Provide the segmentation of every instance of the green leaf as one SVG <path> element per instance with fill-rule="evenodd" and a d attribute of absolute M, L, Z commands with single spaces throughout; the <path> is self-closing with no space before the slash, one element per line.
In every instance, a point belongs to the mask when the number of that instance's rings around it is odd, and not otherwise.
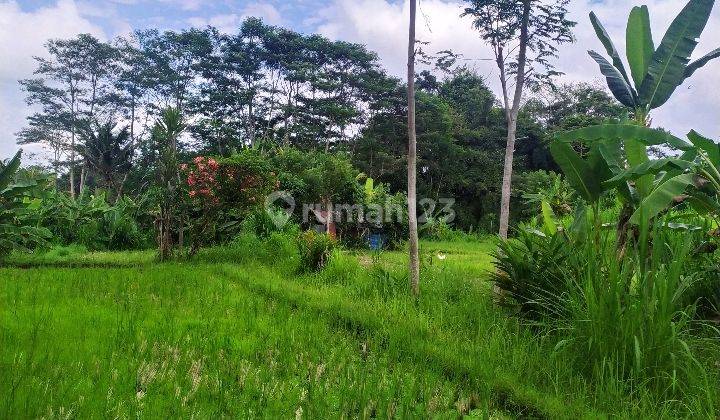
<path fill-rule="evenodd" d="M 625 106 L 633 108 L 636 106 L 635 94 L 633 90 L 623 77 L 621 73 L 602 56 L 598 53 L 594 51 L 588 51 L 589 55 L 598 63 L 601 73 L 605 76 L 609 88 L 617 100 Z"/>
<path fill-rule="evenodd" d="M 371 199 L 374 195 L 374 182 L 373 178 L 368 177 L 366 180 L 364 188 L 365 190 L 366 197 Z"/>
<path fill-rule="evenodd" d="M 640 140 L 628 138 L 624 140 L 624 148 L 628 165 L 633 167 L 645 164 L 650 160 L 647 153 L 647 146 Z M 648 174 L 637 179 L 635 183 L 635 188 L 641 200 L 649 194 L 652 188 L 653 182 L 653 177 Z"/>
<path fill-rule="evenodd" d="M 605 48 L 609 56 L 611 57 L 613 65 L 621 75 L 628 87 L 629 87 L 633 97 L 633 102 L 635 102 L 636 94 L 632 88 L 627 72 L 618 52 L 613 43 L 609 35 L 593 11 L 590 14 L 590 19 L 597 36 Z"/>
<path fill-rule="evenodd" d="M 652 160 L 626 170 L 603 183 L 606 186 L 613 186 L 625 181 L 630 181 L 649 174 L 654 175 L 664 171 L 675 170 L 685 170 L 692 166 L 694 163 L 678 158 L 662 158 L 664 159 Z"/>
<path fill-rule="evenodd" d="M 648 7 L 644 5 L 640 7 L 634 7 L 629 16 L 626 34 L 626 50 L 632 76 L 636 86 L 641 86 L 649 67 L 655 49 L 651 30 Z"/>
<path fill-rule="evenodd" d="M 707 23 L 714 4 L 714 0 L 691 0 L 671 24 L 660 45 L 655 52 L 639 92 L 641 102 L 653 109 L 662 105 L 667 101 L 678 86 L 685 80 L 685 70 L 688 65 L 690 58 Z"/>
<path fill-rule="evenodd" d="M 706 215 L 710 213 L 716 213 L 720 211 L 720 204 L 717 199 L 710 196 L 704 193 L 699 191 L 694 191 L 690 197 L 686 200 L 695 211 L 700 215 Z"/>
<path fill-rule="evenodd" d="M 568 143 L 556 141 L 550 145 L 551 154 L 558 165 L 564 172 L 569 183 L 583 198 L 589 202 L 594 202 L 598 200 L 603 190 L 598 179 L 592 171 L 587 163 L 581 159 Z"/>
<path fill-rule="evenodd" d="M 646 146 L 667 145 L 674 147 L 681 150 L 689 150 L 693 148 L 692 145 L 664 131 L 631 124 L 604 124 L 577 129 L 560 133 L 555 136 L 558 140 L 566 142 L 579 141 L 589 144 L 601 140 L 613 139 L 628 140 L 628 139 L 640 141 Z"/>
<path fill-rule="evenodd" d="M 22 149 L 16 153 L 16 154 L 11 160 L 8 164 L 0 169 L 0 190 L 3 190 L 8 187 L 13 180 L 16 172 L 20 166 L 21 162 Z"/>
<path fill-rule="evenodd" d="M 719 48 L 707 54 L 701 58 L 691 63 L 685 68 L 684 75 L 684 79 L 688 78 L 694 74 L 694 72 L 706 65 L 710 61 L 716 58 L 720 57 L 720 48 Z"/>
<path fill-rule="evenodd" d="M 688 186 L 694 184 L 695 175 L 687 173 L 676 176 L 668 180 L 659 186 L 648 195 L 641 203 L 639 207 L 631 217 L 630 222 L 634 224 L 639 224 L 641 220 L 648 221 L 667 208 L 673 201 L 677 197 L 683 193 Z"/>
<path fill-rule="evenodd" d="M 698 148 L 706 152 L 710 160 L 716 167 L 720 167 L 720 145 L 709 139 L 701 135 L 694 130 L 687 134 L 689 141 Z"/>
<path fill-rule="evenodd" d="M 541 213 L 542 213 L 545 232 L 551 235 L 555 235 L 557 232 L 557 226 L 555 220 L 556 216 L 548 202 L 542 199 L 541 204 Z"/>
<path fill-rule="evenodd" d="M 588 231 L 590 224 L 588 217 L 587 207 L 582 200 L 576 206 L 572 223 L 571 224 L 569 230 L 572 233 L 576 240 L 583 241 L 587 239 Z"/>

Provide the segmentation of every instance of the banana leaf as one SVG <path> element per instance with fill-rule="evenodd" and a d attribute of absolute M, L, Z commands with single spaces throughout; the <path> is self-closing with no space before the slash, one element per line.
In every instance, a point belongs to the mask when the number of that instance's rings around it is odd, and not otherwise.
<path fill-rule="evenodd" d="M 606 77 L 607 83 L 609 88 L 617 100 L 625 106 L 633 108 L 637 106 L 636 96 L 637 96 L 620 71 L 617 69 L 601 55 L 594 51 L 591 50 L 587 53 L 596 61 L 600 68 L 601 73 Z"/>
<path fill-rule="evenodd" d="M 21 160 L 22 150 L 17 152 L 15 156 L 11 160 L 8 164 L 0 169 L 0 190 L 6 189 L 14 179 L 15 174 L 20 166 Z"/>
<path fill-rule="evenodd" d="M 603 190 L 597 175 L 592 171 L 590 167 L 572 148 L 567 142 L 554 141 L 550 146 L 551 153 L 555 161 L 563 171 L 569 183 L 583 198 L 589 202 L 596 202 L 600 197 Z"/>
<path fill-rule="evenodd" d="M 629 16 L 626 34 L 626 50 L 632 76 L 636 86 L 641 86 L 647 72 L 654 53 L 655 48 L 652 36 L 648 7 L 644 5 L 640 7 L 634 7 Z"/>
<path fill-rule="evenodd" d="M 683 151 L 692 149 L 694 147 L 687 142 L 665 131 L 631 124 L 603 124 L 564 132 L 557 134 L 556 137 L 559 141 L 569 142 L 574 141 L 579 141 L 587 144 L 604 139 L 636 140 L 647 146 L 664 145 L 668 145 Z"/>
<path fill-rule="evenodd" d="M 670 205 L 676 197 L 680 196 L 685 191 L 688 186 L 693 185 L 695 179 L 695 175 L 689 173 L 676 176 L 664 182 L 649 194 L 641 203 L 630 219 L 630 223 L 639 224 L 643 220 L 647 221 L 656 216 Z"/>
<path fill-rule="evenodd" d="M 613 65 L 621 75 L 630 90 L 633 97 L 633 102 L 636 102 L 637 95 L 634 91 L 626 70 L 625 67 L 615 46 L 609 35 L 593 11 L 590 14 L 590 19 L 597 36 L 605 48 L 609 56 L 611 57 Z"/>
<path fill-rule="evenodd" d="M 686 68 L 684 72 L 684 79 L 688 78 L 694 74 L 694 72 L 706 65 L 710 61 L 716 58 L 720 57 L 720 48 L 719 48 L 707 54 L 701 58 L 689 64 Z"/>
<path fill-rule="evenodd" d="M 605 186 L 616 186 L 622 182 L 634 180 L 646 175 L 655 175 L 661 172 L 664 172 L 672 170 L 685 170 L 691 167 L 694 163 L 678 158 L 662 158 L 664 159 L 652 160 L 628 169 L 616 175 L 602 184 Z"/>
<path fill-rule="evenodd" d="M 654 53 L 647 72 L 639 91 L 640 103 L 647 105 L 652 109 L 659 107 L 667 101 L 675 90 L 685 80 L 685 71 L 691 56 L 698 43 L 698 39 L 702 33 L 707 23 L 714 4 L 714 0 L 690 0 L 680 13 L 671 24 L 658 48 Z"/>
<path fill-rule="evenodd" d="M 688 135 L 688 139 L 698 148 L 706 152 L 710 160 L 716 167 L 720 167 L 720 145 L 709 139 L 701 135 L 694 130 L 692 130 Z"/>

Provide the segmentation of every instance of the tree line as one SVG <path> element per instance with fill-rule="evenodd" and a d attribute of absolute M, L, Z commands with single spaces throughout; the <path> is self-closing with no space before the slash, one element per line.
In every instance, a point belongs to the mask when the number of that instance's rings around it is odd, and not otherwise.
<path fill-rule="evenodd" d="M 179 161 L 198 154 L 228 156 L 244 148 L 288 147 L 348 154 L 356 166 L 368 176 L 389 185 L 395 192 L 407 190 L 407 108 L 406 83 L 388 74 L 381 66 L 377 55 L 362 45 L 330 40 L 317 34 L 305 35 L 251 18 L 244 21 L 235 34 L 223 34 L 215 28 L 168 31 L 146 30 L 105 43 L 86 33 L 72 39 L 48 41 L 46 58 L 37 57 L 34 77 L 19 81 L 34 112 L 18 135 L 20 144 L 41 143 L 50 151 L 51 166 L 72 198 L 88 189 L 104 188 L 114 197 L 128 191 L 140 192 L 150 185 L 163 152 L 153 140 L 153 126 L 164 110 L 173 108 L 182 115 L 186 128 L 176 144 Z M 419 51 L 417 59 L 420 65 L 415 80 L 417 95 L 418 197 L 455 197 L 461 227 L 493 228 L 500 200 L 508 118 L 503 103 L 490 91 L 483 76 L 460 64 L 455 55 L 446 51 L 431 57 Z M 521 177 L 527 171 L 555 169 L 545 145 L 550 133 L 569 124 L 586 125 L 622 116 L 622 108 L 602 89 L 587 85 L 536 88 L 534 96 L 519 106 L 513 123 L 517 125 L 516 169 Z"/>

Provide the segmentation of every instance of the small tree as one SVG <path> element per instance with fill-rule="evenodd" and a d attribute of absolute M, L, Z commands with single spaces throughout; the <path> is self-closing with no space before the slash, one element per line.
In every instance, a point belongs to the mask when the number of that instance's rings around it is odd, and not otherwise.
<path fill-rule="evenodd" d="M 177 228 L 177 208 L 180 179 L 178 156 L 178 140 L 185 127 L 180 111 L 176 108 L 168 108 L 163 111 L 161 116 L 156 122 L 151 134 L 153 143 L 158 150 L 159 159 L 156 170 L 156 182 L 160 192 L 160 207 L 156 226 L 160 260 L 167 260 L 171 255 L 173 247 L 173 236 Z M 179 241 L 182 245 L 182 235 L 181 230 L 178 234 Z"/>
<path fill-rule="evenodd" d="M 507 122 L 507 139 L 504 164 L 500 213 L 499 234 L 506 239 L 509 225 L 511 186 L 518 117 L 525 86 L 534 87 L 550 82 L 551 78 L 560 74 L 549 61 L 557 56 L 557 45 L 574 41 L 571 30 L 576 24 L 566 18 L 569 0 L 555 0 L 551 2 L 540 0 L 465 0 L 470 4 L 461 15 L 473 17 L 473 27 L 479 31 L 482 39 L 491 46 L 500 74 L 503 105 Z"/>

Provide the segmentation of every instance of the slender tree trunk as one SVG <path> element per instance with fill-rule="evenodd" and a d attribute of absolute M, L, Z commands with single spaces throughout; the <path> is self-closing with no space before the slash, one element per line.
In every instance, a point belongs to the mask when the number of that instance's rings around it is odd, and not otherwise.
<path fill-rule="evenodd" d="M 69 180 L 69 190 L 71 198 L 74 199 L 75 197 L 75 133 L 74 122 L 71 134 L 71 146 L 70 157 Z"/>
<path fill-rule="evenodd" d="M 87 167 L 84 165 L 82 166 L 80 177 L 79 194 L 81 197 L 83 193 L 85 188 L 87 172 Z"/>
<path fill-rule="evenodd" d="M 419 258 L 416 185 L 417 168 L 416 155 L 415 99 L 415 88 L 414 84 L 415 70 L 415 33 L 416 11 L 416 0 L 410 0 L 409 44 L 408 49 L 408 81 L 407 86 L 408 108 L 408 204 L 409 230 L 409 276 L 411 290 L 414 296 L 419 296 Z"/>
<path fill-rule="evenodd" d="M 135 135 L 134 131 L 135 117 L 135 100 L 134 95 L 131 100 L 130 119 L 130 134 L 131 142 L 133 149 L 136 145 L 135 144 Z"/>
<path fill-rule="evenodd" d="M 521 27 L 520 41 L 515 89 L 513 100 L 511 108 L 508 108 L 507 89 L 506 77 L 502 76 L 504 95 L 506 106 L 507 128 L 507 142 L 504 163 L 499 226 L 499 236 L 504 239 L 508 237 L 513 166 L 515 146 L 517 130 L 517 122 L 526 76 L 526 69 L 529 19 L 531 6 L 531 0 L 523 0 L 523 19 Z M 501 55 L 498 63 L 501 67 L 501 74 L 505 75 L 504 70 L 505 65 L 501 49 Z"/>
<path fill-rule="evenodd" d="M 254 98 L 251 96 L 248 106 L 248 129 L 250 141 L 250 147 L 254 147 L 256 139 L 255 126 L 255 122 L 253 104 Z"/>
<path fill-rule="evenodd" d="M 508 238 L 509 224 L 510 204 L 514 156 L 516 136 L 517 119 L 510 115 L 508 123 L 508 130 L 507 139 L 504 162 L 503 175 L 501 194 L 501 202 L 499 232 L 500 237 L 504 239 Z"/>

